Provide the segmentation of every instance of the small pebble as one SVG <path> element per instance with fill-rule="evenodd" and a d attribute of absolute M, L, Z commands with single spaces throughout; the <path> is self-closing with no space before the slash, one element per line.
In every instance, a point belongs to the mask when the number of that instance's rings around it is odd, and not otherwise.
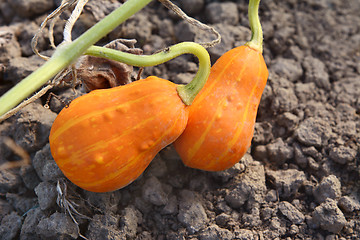
<path fill-rule="evenodd" d="M 204 0 L 182 0 L 181 3 L 182 8 L 184 11 L 185 12 L 190 15 L 193 16 L 199 13 L 200 13 L 204 6 L 205 2 Z"/>
<path fill-rule="evenodd" d="M 318 170 L 320 166 L 319 163 L 318 163 L 311 157 L 307 157 L 307 160 L 309 168 L 315 171 L 316 171 Z"/>
<path fill-rule="evenodd" d="M 7 194 L 6 192 L 6 199 L 14 208 L 20 215 L 24 214 L 34 207 L 37 207 L 38 201 L 37 203 L 37 198 L 32 196 L 33 195 L 25 195 L 13 193 L 8 192 Z"/>
<path fill-rule="evenodd" d="M 354 160 L 356 156 L 357 152 L 356 150 L 349 147 L 343 146 L 338 146 L 340 147 L 331 148 L 329 154 L 330 159 L 337 163 L 341 164 L 345 164 Z"/>
<path fill-rule="evenodd" d="M 200 192 L 208 191 L 210 187 L 209 181 L 207 177 L 206 176 L 201 174 L 202 175 L 196 176 L 195 176 L 190 180 L 189 187 L 190 190 Z M 231 171 L 232 168 L 229 169 L 224 171 L 215 172 L 218 173 L 225 173 L 225 175 L 231 175 L 226 172 Z"/>
<path fill-rule="evenodd" d="M 33 166 L 37 174 L 42 181 L 51 181 L 55 182 L 59 179 L 64 177 L 63 173 L 61 171 L 52 157 L 51 153 L 50 146 L 49 144 L 46 144 L 41 150 L 37 151 L 32 161 L 33 162 Z"/>
<path fill-rule="evenodd" d="M 54 7 L 54 1 L 49 1 L 29 0 L 15 0 L 9 2 L 12 7 L 20 17 L 33 18 L 41 14 L 46 13 L 46 12 Z"/>
<path fill-rule="evenodd" d="M 232 240 L 233 238 L 233 234 L 227 229 L 220 228 L 219 226 L 215 225 L 210 225 L 210 226 L 203 230 L 201 234 L 200 232 L 200 240 L 216 240 L 220 239 L 225 240 Z"/>
<path fill-rule="evenodd" d="M 314 209 L 313 214 L 312 222 L 318 226 L 322 229 L 328 231 L 332 233 L 339 233 L 346 224 L 347 222 L 343 214 L 339 208 L 338 207 L 335 200 L 328 198 L 327 198 L 325 202 L 324 202 Z"/>
<path fill-rule="evenodd" d="M 86 191 L 85 192 L 86 198 L 89 204 L 90 204 L 94 207 L 104 212 L 117 212 L 118 208 L 118 203 L 121 202 L 121 191 L 108 192 L 104 193 L 97 193 Z"/>
<path fill-rule="evenodd" d="M 188 190 L 183 190 L 180 192 L 181 198 L 179 209 L 179 213 L 177 217 L 177 218 L 187 229 L 190 234 L 193 234 L 197 232 L 204 227 L 208 221 L 208 218 L 203 205 L 202 204 L 196 196 L 197 195 L 193 192 Z"/>
<path fill-rule="evenodd" d="M 232 167 L 226 170 L 222 171 L 210 172 L 211 176 L 215 178 L 216 180 L 221 182 L 224 183 L 228 182 L 228 181 L 236 176 L 240 173 L 244 171 L 245 167 L 243 163 L 239 162 L 240 163 L 237 163 Z M 207 184 L 201 188 L 203 189 L 201 190 L 205 190 L 209 188 L 209 184 Z M 245 155 L 243 158 L 243 159 L 248 156 L 249 156 L 249 154 L 245 154 Z M 201 181 L 204 182 L 203 184 L 205 184 L 206 181 Z M 199 183 L 196 185 L 200 185 Z"/>
<path fill-rule="evenodd" d="M 270 226 L 269 226 L 271 230 L 275 231 L 273 232 L 277 232 L 281 235 L 282 235 L 286 233 L 286 224 L 285 222 L 280 220 L 278 217 L 275 217 L 271 219 Z"/>
<path fill-rule="evenodd" d="M 277 75 L 282 76 L 286 78 L 290 81 L 292 82 L 296 82 L 303 74 L 303 70 L 301 64 L 297 61 L 290 59 L 280 57 L 275 59 L 272 63 L 271 67 L 272 69 Z"/>
<path fill-rule="evenodd" d="M 266 122 L 256 122 L 255 125 L 254 133 L 253 142 L 257 144 L 261 144 L 263 145 L 268 143 L 273 139 L 272 126 L 270 123 Z"/>
<path fill-rule="evenodd" d="M 236 3 L 230 2 L 214 2 L 209 4 L 208 4 L 205 9 L 205 16 L 207 16 L 207 20 L 212 24 L 219 23 L 225 23 L 235 25 L 237 24 L 239 20 L 239 16 Z"/>
<path fill-rule="evenodd" d="M 66 214 L 64 213 L 54 212 L 50 217 L 44 218 L 41 220 L 37 226 L 37 231 L 40 236 L 45 239 L 56 239 L 77 238 L 79 235 L 78 228 L 71 218 Z"/>
<path fill-rule="evenodd" d="M 241 175 L 241 177 L 237 179 L 238 182 L 232 186 L 232 188 L 226 193 L 225 200 L 230 207 L 237 209 L 244 205 L 246 202 L 248 208 L 252 208 L 252 206 L 256 205 L 262 202 L 264 198 L 266 189 L 265 180 L 265 175 L 264 166 L 257 161 L 253 161 L 248 164 L 246 174 Z"/>
<path fill-rule="evenodd" d="M 35 188 L 35 192 L 38 197 L 38 199 L 39 205 L 41 210 L 45 210 L 48 209 L 54 205 L 55 205 L 57 196 L 56 186 L 54 184 L 47 182 L 42 182 Z"/>
<path fill-rule="evenodd" d="M 293 110 L 298 107 L 298 100 L 294 91 L 292 88 L 288 88 L 280 87 L 272 91 L 274 91 L 275 98 L 273 99 L 272 106 L 272 110 L 281 113 L 285 112 L 289 112 Z"/>
<path fill-rule="evenodd" d="M 311 56 L 306 56 L 303 62 L 303 66 L 305 71 L 305 82 L 313 82 L 320 88 L 322 88 L 326 90 L 330 90 L 331 88 L 330 80 L 328 72 L 327 72 L 325 64 L 320 60 Z"/>
<path fill-rule="evenodd" d="M 275 211 L 275 209 L 274 208 L 266 207 L 262 209 L 261 208 L 261 213 L 260 215 L 262 220 L 265 221 L 271 219 Z"/>
<path fill-rule="evenodd" d="M 4 216 L 9 214 L 13 211 L 13 207 L 10 204 L 10 203 L 2 199 L 0 199 L 0 222 Z"/>
<path fill-rule="evenodd" d="M 177 214 L 178 212 L 178 201 L 175 195 L 171 196 L 168 200 L 167 203 L 164 207 L 161 212 L 163 214 Z"/>
<path fill-rule="evenodd" d="M 29 65 L 28 66 L 24 66 L 26 70 L 30 70 L 30 68 L 36 66 L 37 62 L 44 61 L 36 56 L 30 57 L 35 54 L 34 53 L 31 47 L 31 41 L 35 34 L 38 34 L 37 49 L 40 53 L 49 48 L 49 44 L 47 40 L 48 32 L 44 29 L 46 31 L 38 32 L 40 26 L 34 21 L 29 22 L 21 22 L 18 31 L 17 36 L 19 43 L 21 47 L 22 57 L 29 57 L 31 58 L 20 58 L 18 67 L 19 72 L 23 72 L 20 66 L 28 61 Z M 25 62 L 21 61 L 24 60 Z M 47 55 L 49 54 L 44 54 Z"/>
<path fill-rule="evenodd" d="M 40 238 L 37 234 L 37 226 L 39 222 L 42 219 L 46 217 L 45 212 L 44 212 L 39 208 L 35 208 L 30 210 L 26 213 L 26 216 L 21 229 L 20 239 L 40 239 Z"/>
<path fill-rule="evenodd" d="M 157 206 L 162 206 L 167 204 L 168 200 L 167 195 L 164 191 L 161 182 L 156 177 L 152 176 L 147 179 L 147 180 L 144 185 L 143 188 L 142 192 L 144 200 L 149 202 Z"/>
<path fill-rule="evenodd" d="M 296 224 L 300 224 L 305 221 L 305 216 L 295 207 L 290 203 L 286 201 L 283 201 L 279 203 L 279 209 L 283 215 L 287 217 L 292 223 Z"/>
<path fill-rule="evenodd" d="M 352 212 L 356 211 L 360 210 L 360 201 L 358 199 L 350 197 L 351 196 L 344 196 L 340 198 L 338 202 L 338 206 L 343 210 L 348 213 L 354 213 Z"/>
<path fill-rule="evenodd" d="M 1 38 L 0 45 L 0 54 L 1 52 L 0 59 L 0 63 L 6 63 L 10 61 L 10 59 L 20 57 L 21 53 L 20 46 L 15 36 L 15 33 L 13 29 L 7 26 L 1 26 L 0 29 L 0 34 Z M 4 13 L 3 11 L 2 14 Z"/>
<path fill-rule="evenodd" d="M 290 131 L 294 130 L 297 125 L 299 121 L 299 117 L 294 114 L 289 112 L 285 112 L 278 117 L 278 121 L 279 125 L 286 127 L 288 131 Z"/>
<path fill-rule="evenodd" d="M 341 81 L 338 81 L 334 82 L 333 87 L 333 91 L 336 96 L 337 101 L 340 102 L 352 105 L 357 106 L 357 109 L 359 109 L 358 95 L 358 90 L 360 87 L 359 77 L 357 76 L 355 77 L 351 77 L 345 78 Z"/>
<path fill-rule="evenodd" d="M 27 165 L 29 166 L 22 166 L 20 169 L 20 175 L 23 181 L 23 182 L 27 188 L 33 190 L 40 182 L 40 180 L 33 166 L 31 165 Z"/>
<path fill-rule="evenodd" d="M 331 235 L 327 235 L 325 238 L 325 240 L 339 240 L 339 238 L 334 234 L 329 234 Z"/>
<path fill-rule="evenodd" d="M 130 205 L 131 206 L 126 207 L 121 213 L 121 216 L 119 220 L 120 230 L 125 237 L 127 238 L 125 239 L 131 239 L 135 238 L 137 232 L 138 224 L 142 222 L 142 216 L 140 212 L 134 207 Z"/>
<path fill-rule="evenodd" d="M 56 163 L 51 156 L 50 157 L 46 163 L 43 167 L 42 172 L 43 178 L 42 180 L 46 181 L 50 181 L 55 182 L 60 179 L 65 177 L 64 176 L 64 175 Z"/>
<path fill-rule="evenodd" d="M 271 161 L 279 165 L 280 165 L 284 164 L 287 160 L 293 158 L 294 153 L 293 148 L 289 146 L 285 143 L 283 141 L 281 138 L 277 138 L 271 143 L 266 146 L 269 157 Z"/>
<path fill-rule="evenodd" d="M 321 153 L 319 153 L 317 149 L 313 146 L 309 146 L 311 147 L 306 147 L 302 148 L 302 152 L 306 155 L 310 156 L 315 159 L 318 160 L 322 159 L 321 158 Z"/>
<path fill-rule="evenodd" d="M 290 197 L 294 195 L 298 192 L 298 190 L 303 184 L 306 179 L 305 172 L 301 171 L 295 169 L 281 170 L 274 171 L 269 169 L 267 169 L 266 174 L 273 180 L 278 192 L 280 196 L 286 198 Z"/>
<path fill-rule="evenodd" d="M 234 239 L 242 239 L 240 240 L 245 239 L 243 240 L 247 239 L 251 240 L 256 239 L 256 235 L 258 234 L 254 234 L 251 230 L 245 229 L 235 229 L 234 232 Z"/>
<path fill-rule="evenodd" d="M 88 231 L 87 231 L 85 236 L 89 239 L 124 239 L 124 236 L 122 232 L 118 229 L 119 220 L 120 216 L 116 215 L 111 215 L 109 214 L 105 215 L 95 214 L 92 218 L 88 226 Z"/>
<path fill-rule="evenodd" d="M 215 220 L 218 225 L 222 227 L 225 227 L 227 223 L 231 220 L 231 216 L 225 213 L 223 213 L 219 214 L 218 216 L 216 216 Z"/>
<path fill-rule="evenodd" d="M 318 203 L 322 203 L 323 202 L 328 198 L 336 200 L 340 198 L 341 196 L 341 184 L 338 178 L 334 175 L 330 175 L 322 179 L 322 180 L 315 188 L 313 194 L 315 198 Z"/>
<path fill-rule="evenodd" d="M 140 43 L 148 43 L 151 38 L 153 25 L 152 27 L 152 22 L 150 19 L 150 15 L 146 14 L 136 14 L 132 16 L 132 17 L 116 28 L 109 34 L 109 38 L 112 39 L 118 39 L 122 38 L 129 39 L 135 39 Z M 154 16 L 153 14 L 151 18 Z"/>
<path fill-rule="evenodd" d="M 319 90 L 313 82 L 307 83 L 306 83 L 299 82 L 295 83 L 295 93 L 300 102 L 307 102 L 309 101 L 320 97 Z"/>
<path fill-rule="evenodd" d="M 267 149 L 265 145 L 257 145 L 254 149 L 252 155 L 253 153 L 254 159 L 255 159 L 259 161 L 265 161 L 267 158 Z"/>
<path fill-rule="evenodd" d="M 296 31 L 294 27 L 290 26 L 285 26 L 280 29 L 276 29 L 276 31 L 275 31 L 271 41 L 268 42 L 273 49 L 276 49 L 276 51 L 278 55 L 282 55 L 283 52 L 286 51 L 288 43 L 287 43 L 295 33 Z M 278 19 L 275 21 L 287 22 L 285 21 L 289 21 L 285 19 Z M 286 14 L 282 14 L 284 15 L 285 18 L 286 16 Z"/>
<path fill-rule="evenodd" d="M 1 222 L 0 229 L 0 238 L 5 240 L 9 239 L 15 239 L 15 238 L 20 231 L 22 223 L 22 219 L 16 212 L 12 212 L 4 217 Z"/>
<path fill-rule="evenodd" d="M 242 221 L 246 227 L 254 227 L 259 226 L 262 222 L 260 216 L 260 211 L 258 207 L 253 207 L 252 209 L 251 207 L 250 213 L 244 213 L 242 216 Z"/>
<path fill-rule="evenodd" d="M 229 214 L 230 214 L 231 210 L 232 210 L 226 202 L 227 201 L 221 201 L 216 204 L 216 209 L 221 212 L 223 212 Z"/>
<path fill-rule="evenodd" d="M 278 199 L 278 195 L 276 191 L 277 190 L 272 190 L 274 189 L 270 190 L 269 190 L 265 197 L 265 200 L 269 202 L 276 202 Z"/>
<path fill-rule="evenodd" d="M 306 168 L 308 163 L 307 160 L 306 156 L 304 155 L 300 146 L 298 143 L 294 143 L 294 154 L 295 160 L 299 167 L 300 166 L 302 168 Z"/>
<path fill-rule="evenodd" d="M 176 25 L 175 26 L 175 36 L 178 41 L 194 41 L 196 34 L 197 29 L 193 26 L 188 23 L 184 20 L 182 21 L 181 21 Z"/>
<path fill-rule="evenodd" d="M 293 224 L 294 225 L 291 225 L 289 230 L 289 234 L 294 235 L 298 234 L 299 232 L 299 227 L 297 225 Z"/>
<path fill-rule="evenodd" d="M 295 131 L 295 135 L 298 140 L 302 143 L 306 145 L 311 146 L 312 145 L 316 147 L 320 147 L 327 144 L 329 139 L 332 132 L 332 130 L 329 124 L 325 121 L 319 118 L 308 118 L 303 121 Z"/>

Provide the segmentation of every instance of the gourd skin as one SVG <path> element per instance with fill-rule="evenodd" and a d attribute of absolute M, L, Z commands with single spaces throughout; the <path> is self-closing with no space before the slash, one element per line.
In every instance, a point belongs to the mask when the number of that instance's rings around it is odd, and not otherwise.
<path fill-rule="evenodd" d="M 261 52 L 253 49 L 247 46 L 240 46 L 227 52 L 221 57 L 217 61 L 211 69 L 210 75 L 205 85 L 189 108 L 189 119 L 185 130 L 182 134 L 174 143 L 175 148 L 186 166 L 209 171 L 220 171 L 228 169 L 238 162 L 250 146 L 253 135 L 257 111 L 261 96 L 266 84 L 268 76 L 268 71 Z"/>
<path fill-rule="evenodd" d="M 176 89 L 177 85 L 169 81 L 152 76 L 127 85 L 113 88 L 93 91 L 72 101 L 69 107 L 62 110 L 54 122 L 49 137 L 51 152 L 57 164 L 67 178 L 80 187 L 93 192 L 103 192 L 114 191 L 127 185 L 139 177 L 155 156 L 161 149 L 175 141 L 185 128 L 188 117 L 188 109 L 179 97 Z"/>

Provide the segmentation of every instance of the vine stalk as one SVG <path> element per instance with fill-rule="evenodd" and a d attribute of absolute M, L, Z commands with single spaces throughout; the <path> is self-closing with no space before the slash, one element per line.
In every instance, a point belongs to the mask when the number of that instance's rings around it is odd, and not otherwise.
<path fill-rule="evenodd" d="M 92 27 L 73 42 L 60 44 L 51 58 L 43 65 L 3 95 L 0 99 L 0 116 L 3 115 L 37 90 L 60 71 L 69 65 L 85 52 L 88 48 L 110 32 L 120 24 L 129 18 L 148 4 L 152 0 L 128 0 L 121 6 Z"/>
<path fill-rule="evenodd" d="M 260 0 L 250 0 L 249 3 L 248 12 L 249 22 L 252 34 L 251 39 L 250 41 L 245 44 L 246 45 L 253 49 L 258 51 L 262 53 L 263 51 L 263 33 L 258 13 L 259 6 Z"/>
<path fill-rule="evenodd" d="M 198 93 L 204 85 L 210 73 L 211 64 L 209 55 L 205 48 L 199 44 L 192 42 L 183 42 L 172 46 L 158 53 L 151 55 L 135 55 L 104 47 L 92 46 L 87 50 L 86 49 L 85 54 L 109 59 L 125 63 L 132 66 L 143 67 L 154 66 L 168 61 L 180 55 L 189 53 L 197 56 L 199 63 L 199 68 L 197 73 L 193 80 L 188 85 L 179 85 L 177 90 L 181 99 L 186 105 L 190 105 Z"/>

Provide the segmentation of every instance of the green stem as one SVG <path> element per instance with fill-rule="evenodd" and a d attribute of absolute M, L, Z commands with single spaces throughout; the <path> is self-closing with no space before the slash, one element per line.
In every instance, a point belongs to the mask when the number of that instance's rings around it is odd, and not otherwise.
<path fill-rule="evenodd" d="M 250 0 L 249 3 L 248 14 L 250 27 L 252 32 L 252 36 L 250 41 L 245 44 L 246 45 L 262 53 L 263 51 L 263 34 L 261 24 L 259 18 L 258 12 L 260 0 Z"/>
<path fill-rule="evenodd" d="M 136 55 L 123 52 L 103 47 L 93 46 L 86 50 L 85 54 L 114 60 L 138 67 L 145 67 L 157 65 L 163 63 L 172 59 L 180 55 L 189 53 L 194 55 L 198 57 L 199 63 L 199 68 L 197 73 L 193 80 L 189 84 L 185 85 L 179 85 L 177 89 L 180 97 L 185 105 L 190 105 L 195 97 L 205 84 L 210 72 L 210 58 L 208 53 L 205 48 L 198 44 L 191 42 L 184 42 L 172 46 L 158 53 L 151 55 Z"/>
<path fill-rule="evenodd" d="M 33 93 L 59 72 L 70 64 L 82 54 L 88 48 L 110 32 L 116 27 L 123 22 L 147 5 L 152 0 L 128 0 L 120 7 L 107 16 L 83 34 L 72 43 L 65 43 L 59 46 L 53 55 L 51 59 L 34 72 L 24 79 L 14 87 L 4 94 L 0 99 L 0 116 L 3 115 L 14 107 L 27 97 Z"/>

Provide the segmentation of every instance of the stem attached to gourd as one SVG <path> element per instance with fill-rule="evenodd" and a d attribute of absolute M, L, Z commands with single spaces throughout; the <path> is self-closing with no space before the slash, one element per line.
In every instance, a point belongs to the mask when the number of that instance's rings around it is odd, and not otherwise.
<path fill-rule="evenodd" d="M 154 66 L 163 63 L 172 59 L 180 55 L 189 53 L 194 55 L 198 57 L 199 63 L 199 68 L 197 73 L 193 80 L 189 84 L 185 85 L 179 85 L 177 89 L 179 95 L 182 100 L 186 105 L 190 105 L 198 93 L 204 85 L 210 73 L 210 69 L 211 65 L 209 55 L 205 48 L 198 44 L 193 42 L 183 42 L 172 46 L 158 53 L 151 55 L 136 55 L 123 52 L 116 50 L 103 47 L 91 46 L 84 54 L 110 59 L 121 62 L 131 65 L 139 67 L 143 67 Z"/>
<path fill-rule="evenodd" d="M 57 48 L 51 59 L 34 72 L 24 79 L 14 87 L 4 94 L 0 99 L 0 116 L 3 115 L 14 107 L 27 97 L 33 93 L 64 68 L 68 66 L 92 45 L 109 33 L 116 27 L 147 5 L 152 0 L 128 0 L 120 7 L 107 16 L 83 34 L 72 43 L 64 43 Z"/>
<path fill-rule="evenodd" d="M 250 27 L 252 32 L 252 36 L 250 41 L 245 44 L 246 45 L 253 49 L 262 53 L 263 51 L 263 34 L 261 24 L 259 18 L 258 12 L 260 0 L 251 0 L 249 1 L 248 14 Z"/>

